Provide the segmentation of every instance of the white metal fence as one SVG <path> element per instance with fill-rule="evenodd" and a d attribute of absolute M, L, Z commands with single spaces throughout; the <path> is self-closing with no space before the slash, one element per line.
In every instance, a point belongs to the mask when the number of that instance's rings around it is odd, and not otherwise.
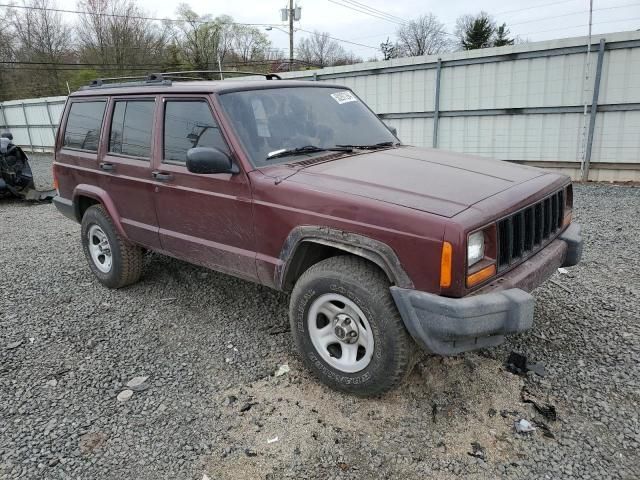
<path fill-rule="evenodd" d="M 56 132 L 63 110 L 66 96 L 51 97 L 0 102 L 0 130 L 9 129 L 13 135 L 15 143 L 31 151 L 51 151 L 54 145 Z"/>
<path fill-rule="evenodd" d="M 587 41 L 585 37 L 447 54 L 440 57 L 424 56 L 283 74 L 285 78 L 310 79 L 349 86 L 384 120 L 397 128 L 402 142 L 419 146 L 435 147 L 563 170 L 577 179 L 581 177 L 581 160 L 586 157 L 590 163 L 589 180 L 640 180 L 640 32 L 624 32 L 594 37 L 591 58 L 587 61 Z M 5 125 L 12 129 L 18 143 L 35 149 L 52 147 L 54 126 L 58 122 L 64 97 L 0 103 L 0 128 Z"/>

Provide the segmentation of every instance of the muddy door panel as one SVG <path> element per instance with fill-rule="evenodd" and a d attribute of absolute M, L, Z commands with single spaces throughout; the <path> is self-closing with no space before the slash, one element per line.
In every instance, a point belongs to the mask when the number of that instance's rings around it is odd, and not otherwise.
<path fill-rule="evenodd" d="M 169 97 L 164 100 L 164 127 L 158 131 L 164 132 L 161 144 L 162 160 L 157 164 L 153 174 L 156 185 L 156 203 L 162 248 L 174 256 L 218 270 L 251 279 L 256 279 L 255 257 L 252 227 L 252 211 L 250 187 L 245 173 L 193 174 L 186 169 L 186 157 L 188 149 L 196 147 L 214 147 L 229 155 L 231 154 L 214 118 L 208 98 L 181 98 Z"/>
<path fill-rule="evenodd" d="M 152 166 L 151 158 L 155 155 L 153 139 L 154 116 L 156 101 L 155 97 L 138 97 L 128 96 L 122 99 L 116 98 L 112 100 L 103 147 L 105 151 L 97 166 L 101 176 L 100 186 L 109 194 L 117 209 L 125 232 L 132 241 L 153 248 L 160 248 L 157 219 L 154 202 L 155 185 L 151 178 Z"/>

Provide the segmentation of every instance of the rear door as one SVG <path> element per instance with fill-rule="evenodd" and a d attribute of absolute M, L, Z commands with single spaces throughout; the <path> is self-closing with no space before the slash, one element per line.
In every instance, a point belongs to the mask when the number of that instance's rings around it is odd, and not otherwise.
<path fill-rule="evenodd" d="M 156 105 L 159 101 L 158 96 L 117 96 L 110 100 L 108 109 L 106 135 L 102 145 L 99 166 L 101 173 L 101 187 L 108 193 L 115 204 L 124 230 L 132 241 L 151 248 L 160 248 L 157 219 L 154 201 L 154 183 L 152 179 L 152 160 L 157 154 L 154 144 L 154 128 Z"/>
<path fill-rule="evenodd" d="M 197 264 L 253 280 L 257 279 L 253 236 L 251 191 L 248 179 L 241 167 L 235 175 L 230 173 L 205 175 L 190 173 L 186 167 L 186 154 L 189 149 L 195 147 L 215 147 L 230 155 L 239 166 L 220 127 L 209 96 L 163 96 L 161 104 L 161 116 L 155 130 L 163 134 L 158 144 L 159 158 L 154 171 L 157 190 L 155 198 L 162 249 L 175 256 Z"/>

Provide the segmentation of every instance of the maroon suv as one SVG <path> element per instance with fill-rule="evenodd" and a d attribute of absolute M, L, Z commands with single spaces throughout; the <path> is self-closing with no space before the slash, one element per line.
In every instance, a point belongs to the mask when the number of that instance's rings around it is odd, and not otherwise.
<path fill-rule="evenodd" d="M 274 80 L 174 82 L 158 74 L 145 81 L 115 84 L 96 82 L 68 97 L 57 136 L 54 169 L 59 194 L 53 202 L 63 214 L 81 224 L 81 242 L 91 270 L 105 286 L 119 289 L 140 279 L 143 249 L 155 251 L 291 293 L 290 318 L 292 332 L 306 366 L 324 382 L 337 389 L 361 395 L 379 394 L 399 384 L 411 370 L 420 348 L 434 354 L 453 354 L 500 344 L 506 335 L 532 327 L 534 298 L 528 293 L 560 267 L 578 264 L 583 249 L 579 225 L 571 224 L 572 188 L 568 177 L 501 161 L 402 145 L 393 132 L 349 89 L 328 83 Z"/>

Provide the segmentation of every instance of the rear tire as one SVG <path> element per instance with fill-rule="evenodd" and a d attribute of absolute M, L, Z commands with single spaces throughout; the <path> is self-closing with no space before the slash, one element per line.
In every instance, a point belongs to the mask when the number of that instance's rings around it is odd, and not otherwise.
<path fill-rule="evenodd" d="M 87 209 L 83 216 L 81 226 L 81 236 L 83 249 L 91 270 L 101 283 L 107 287 L 117 289 L 134 283 L 139 280 L 142 270 L 142 249 L 123 238 L 117 231 L 111 218 L 102 205 L 94 205 Z"/>
<path fill-rule="evenodd" d="M 298 349 L 307 368 L 321 381 L 334 389 L 360 396 L 378 395 L 397 387 L 410 373 L 415 363 L 417 347 L 405 328 L 389 290 L 390 284 L 385 274 L 366 260 L 351 256 L 336 256 L 320 262 L 308 269 L 298 280 L 292 293 L 290 305 L 290 315 L 291 329 Z"/>

